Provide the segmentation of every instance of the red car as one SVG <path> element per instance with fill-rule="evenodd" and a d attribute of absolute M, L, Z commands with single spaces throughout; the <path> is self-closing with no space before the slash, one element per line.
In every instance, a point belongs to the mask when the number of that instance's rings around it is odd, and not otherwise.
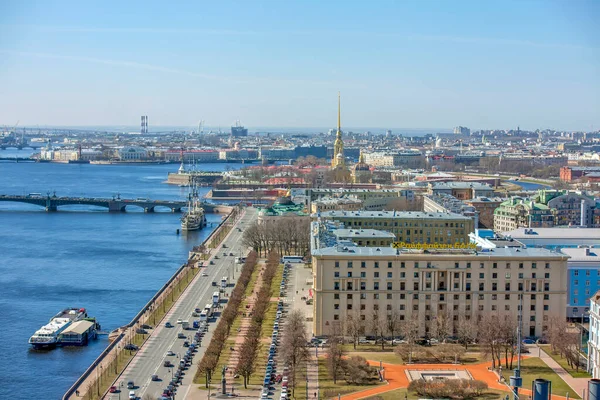
<path fill-rule="evenodd" d="M 117 391 L 117 387 L 115 386 L 111 386 L 109 389 L 109 393 L 116 393 Z"/>

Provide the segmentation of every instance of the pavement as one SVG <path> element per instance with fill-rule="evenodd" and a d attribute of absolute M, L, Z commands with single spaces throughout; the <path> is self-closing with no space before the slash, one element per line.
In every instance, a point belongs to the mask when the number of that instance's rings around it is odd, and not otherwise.
<path fill-rule="evenodd" d="M 584 391 L 587 391 L 588 387 L 589 378 L 574 378 L 559 364 L 549 355 L 544 351 L 541 347 L 533 345 L 532 347 L 537 347 L 539 354 L 540 359 L 567 383 L 577 394 L 583 398 Z M 536 350 L 535 349 L 531 349 L 532 353 Z"/>
<path fill-rule="evenodd" d="M 220 282 L 222 277 L 229 276 L 229 286 L 226 290 L 227 296 L 231 294 L 241 268 L 241 264 L 235 264 L 235 258 L 241 254 L 246 255 L 248 249 L 242 245 L 243 230 L 257 219 L 257 210 L 253 208 L 247 208 L 245 213 L 218 248 L 212 251 L 209 260 L 205 262 L 205 266 L 212 260 L 215 265 L 209 265 L 202 269 L 209 274 L 205 277 L 198 274 L 162 321 L 150 331 L 150 336 L 125 370 L 113 385 L 121 388 L 121 392 L 106 395 L 105 399 L 116 400 L 127 399 L 129 391 L 126 386 L 128 381 L 134 381 L 135 385 L 134 391 L 138 399 L 149 397 L 153 399 L 159 398 L 165 388 L 171 380 L 172 374 L 176 372 L 180 359 L 185 353 L 187 349 L 183 346 L 184 339 L 177 339 L 178 334 L 182 332 L 192 340 L 196 330 L 182 330 L 181 325 L 175 324 L 178 319 L 189 320 L 191 328 L 192 321 L 199 318 L 192 317 L 192 313 L 196 307 L 204 308 L 205 304 L 212 302 L 212 294 L 219 288 L 211 285 L 213 281 Z M 215 318 L 213 318 L 198 350 L 194 356 L 190 367 L 186 370 L 182 383 L 177 389 L 175 398 L 184 399 L 190 388 L 197 369 L 197 364 L 202 357 L 216 326 Z M 170 360 L 174 367 L 163 367 L 165 360 Z M 174 328 L 167 328 L 163 325 L 168 321 L 172 323 Z M 158 375 L 159 381 L 151 381 L 151 375 Z M 166 356 L 169 350 L 180 356 Z M 242 232 L 237 231 L 237 227 L 242 227 Z M 228 256 L 223 256 L 224 251 Z M 233 252 L 233 256 L 228 255 Z"/>

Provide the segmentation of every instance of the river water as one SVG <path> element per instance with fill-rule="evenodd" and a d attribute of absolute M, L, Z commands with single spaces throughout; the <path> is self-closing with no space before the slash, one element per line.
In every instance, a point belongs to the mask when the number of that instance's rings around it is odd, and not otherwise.
<path fill-rule="evenodd" d="M 55 213 L 47 213 L 40 207 L 25 204 L 0 202 L 0 388 L 12 398 L 25 399 L 37 398 L 58 399 L 109 343 L 105 335 L 86 347 L 57 349 L 49 351 L 33 351 L 27 342 L 30 336 L 60 310 L 69 307 L 85 307 L 90 315 L 98 318 L 103 330 L 110 330 L 128 323 L 142 307 L 186 259 L 188 251 L 207 237 L 214 228 L 209 226 L 201 231 L 178 235 L 179 215 L 168 212 L 144 213 L 135 211 L 111 214 L 100 208 L 73 206 Z M 0 194 L 46 193 L 55 190 L 58 196 L 87 196 L 110 197 L 118 193 L 124 198 L 184 199 L 187 193 L 185 188 L 164 184 L 168 173 L 178 170 L 176 164 L 139 166 L 19 163 L 0 163 Z M 201 164 L 198 169 L 213 170 L 241 167 L 234 164 Z M 29 151 L 8 150 L 0 152 L 1 157 L 28 156 Z M 208 214 L 207 219 L 215 225 L 220 221 L 220 215 Z"/>

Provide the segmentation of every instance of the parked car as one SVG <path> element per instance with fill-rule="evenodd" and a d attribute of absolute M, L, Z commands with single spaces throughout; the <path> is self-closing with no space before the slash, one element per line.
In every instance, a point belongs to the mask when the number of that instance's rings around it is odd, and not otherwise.
<path fill-rule="evenodd" d="M 166 360 L 163 365 L 165 367 L 171 367 L 174 365 L 170 362 L 172 361 Z"/>
<path fill-rule="evenodd" d="M 180 332 L 177 337 L 179 339 L 186 339 L 187 337 L 184 333 Z"/>
<path fill-rule="evenodd" d="M 166 328 L 172 328 L 173 326 L 170 322 L 166 322 L 165 325 Z"/>
<path fill-rule="evenodd" d="M 136 400 L 137 396 L 136 397 L 135 391 L 130 391 L 129 394 L 129 399 L 132 400 Z"/>
<path fill-rule="evenodd" d="M 153 327 L 152 326 L 147 324 L 145 324 L 141 325 L 141 328 L 144 329 L 153 329 Z"/>
<path fill-rule="evenodd" d="M 202 277 L 207 277 L 208 276 L 208 272 L 207 274 L 204 270 L 201 274 Z"/>
<path fill-rule="evenodd" d="M 136 328 L 136 333 L 139 334 L 144 334 L 144 335 L 148 333 L 145 329 L 139 328 L 137 330 Z"/>
<path fill-rule="evenodd" d="M 154 381 L 159 381 L 159 379 L 158 375 L 154 374 L 151 376 L 151 380 Z"/>
<path fill-rule="evenodd" d="M 135 351 L 136 351 L 140 348 L 136 345 L 132 344 L 128 344 L 126 345 L 125 345 L 124 349 L 126 350 Z"/>
<path fill-rule="evenodd" d="M 109 389 L 109 393 L 117 393 L 117 389 L 118 390 L 116 386 L 111 386 Z"/>

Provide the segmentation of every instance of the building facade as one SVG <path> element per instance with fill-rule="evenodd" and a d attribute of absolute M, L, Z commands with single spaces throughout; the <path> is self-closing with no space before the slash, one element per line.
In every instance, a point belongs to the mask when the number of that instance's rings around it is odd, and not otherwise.
<path fill-rule="evenodd" d="M 475 197 L 475 198 L 463 201 L 468 205 L 473 206 L 479 214 L 479 228 L 490 229 L 494 229 L 494 211 L 505 199 L 498 197 Z"/>
<path fill-rule="evenodd" d="M 554 217 L 549 207 L 541 203 L 537 203 L 533 200 L 527 199 L 520 197 L 513 197 L 501 203 L 494 211 L 494 230 L 501 232 L 511 231 L 521 227 L 536 228 L 550 228 L 554 226 Z"/>
<path fill-rule="evenodd" d="M 363 206 L 363 202 L 354 196 L 344 196 L 340 197 L 324 197 L 317 200 L 311 202 L 311 213 L 316 213 L 335 210 L 356 211 L 360 210 Z"/>
<path fill-rule="evenodd" d="M 590 304 L 589 317 L 590 321 L 589 326 L 588 355 L 588 373 L 590 373 L 594 379 L 600 379 L 600 292 L 596 292 L 590 299 Z"/>
<path fill-rule="evenodd" d="M 590 298 L 600 290 L 600 249 L 585 247 L 587 248 L 565 248 L 561 249 L 562 253 L 570 257 L 568 262 L 567 291 L 567 318 L 575 321 L 586 322 L 588 318 L 588 314 L 590 310 Z"/>
<path fill-rule="evenodd" d="M 495 190 L 489 185 L 477 182 L 467 182 L 459 181 L 457 182 L 447 182 L 429 183 L 428 188 L 428 194 L 433 195 L 440 194 L 442 193 L 451 195 L 460 200 L 467 200 L 479 197 L 486 197 L 493 196 Z"/>
<path fill-rule="evenodd" d="M 465 244 L 469 242 L 469 234 L 474 228 L 474 223 L 472 218 L 461 215 L 449 213 L 406 212 L 386 211 L 356 211 L 352 212 L 342 211 L 327 211 L 318 215 L 313 214 L 313 218 L 317 218 L 342 222 L 348 229 L 375 229 L 387 231 L 394 234 L 398 242 L 417 243 Z"/>
<path fill-rule="evenodd" d="M 413 190 L 370 189 L 347 188 L 339 189 L 313 188 L 307 190 L 306 194 L 310 202 L 326 197 L 337 197 L 350 196 L 355 197 L 362 201 L 364 209 L 372 211 L 377 210 L 382 210 L 386 208 L 392 208 L 396 210 L 412 210 L 416 209 L 420 202 Z"/>
<path fill-rule="evenodd" d="M 544 249 L 499 248 L 488 251 L 479 251 L 465 249 L 439 250 L 425 250 L 334 246 L 312 250 L 314 289 L 314 310 L 313 331 L 316 336 L 330 334 L 330 327 L 337 322 L 342 324 L 350 318 L 358 318 L 363 321 L 366 335 L 373 334 L 370 321 L 374 315 L 387 315 L 398 312 L 400 319 L 418 318 L 420 336 L 426 336 L 432 331 L 431 324 L 440 314 L 447 315 L 453 322 L 455 331 L 459 315 L 476 321 L 484 315 L 495 313 L 515 318 L 521 303 L 523 311 L 523 336 L 540 337 L 547 331 L 550 317 L 565 317 L 567 256 Z"/>

